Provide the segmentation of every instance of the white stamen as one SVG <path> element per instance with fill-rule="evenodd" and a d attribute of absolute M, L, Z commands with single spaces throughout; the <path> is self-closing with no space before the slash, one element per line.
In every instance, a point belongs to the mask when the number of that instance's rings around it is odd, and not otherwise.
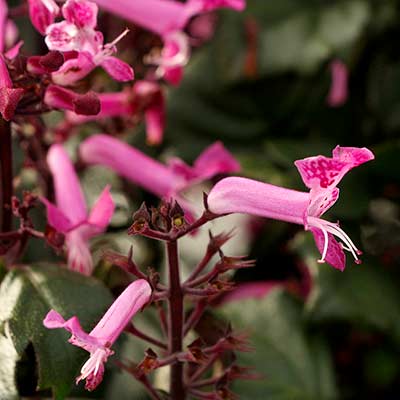
<path fill-rule="evenodd" d="M 129 33 L 129 29 L 127 27 L 121 34 L 110 43 L 105 46 L 114 46 L 123 38 Z"/>
<path fill-rule="evenodd" d="M 81 380 L 86 379 L 89 375 L 94 374 L 92 375 L 97 375 L 98 372 L 100 367 L 107 359 L 107 351 L 103 348 L 98 348 L 95 352 L 90 355 L 90 357 L 83 366 L 81 370 L 81 374 L 79 378 L 79 380 Z"/>
<path fill-rule="evenodd" d="M 358 256 L 361 252 L 354 244 L 350 238 L 337 224 L 314 217 L 308 217 L 307 221 L 309 226 L 314 227 L 321 230 L 324 236 L 324 246 L 321 259 L 317 262 L 324 263 L 327 254 L 329 238 L 328 233 L 333 235 L 340 239 L 342 248 L 352 254 L 354 258 L 356 263 L 360 263 Z"/>
<path fill-rule="evenodd" d="M 129 33 L 129 29 L 127 27 L 121 34 L 110 43 L 105 44 L 102 51 L 101 51 L 93 57 L 95 64 L 97 64 L 101 63 L 104 58 L 110 56 L 116 52 L 116 50 L 115 45 Z"/>

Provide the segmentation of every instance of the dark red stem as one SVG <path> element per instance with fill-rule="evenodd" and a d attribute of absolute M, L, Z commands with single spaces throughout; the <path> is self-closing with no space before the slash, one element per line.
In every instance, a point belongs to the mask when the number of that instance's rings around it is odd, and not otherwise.
<path fill-rule="evenodd" d="M 13 189 L 12 184 L 13 175 L 12 174 L 12 151 L 11 134 L 10 123 L 0 118 L 0 158 L 1 180 L 1 232 L 7 232 L 11 230 L 12 226 L 12 218 L 11 201 Z"/>
<path fill-rule="evenodd" d="M 178 249 L 176 240 L 167 242 L 167 250 L 169 270 L 169 325 L 168 336 L 169 340 L 168 349 L 170 355 L 181 352 L 182 350 L 184 316 L 183 303 L 183 292 L 180 281 L 180 277 L 178 257 Z M 184 400 L 186 396 L 183 380 L 183 362 L 177 361 L 171 366 L 170 383 L 170 393 L 171 399 L 178 400 Z"/>

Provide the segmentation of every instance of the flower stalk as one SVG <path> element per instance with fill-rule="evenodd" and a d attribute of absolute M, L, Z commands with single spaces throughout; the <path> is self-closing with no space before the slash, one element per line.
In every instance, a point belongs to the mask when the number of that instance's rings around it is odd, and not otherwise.
<path fill-rule="evenodd" d="M 11 202 L 13 190 L 12 185 L 12 181 L 13 177 L 12 172 L 12 147 L 10 123 L 2 118 L 0 120 L 0 157 L 1 179 L 1 232 L 7 232 L 11 230 L 12 226 L 12 215 Z"/>

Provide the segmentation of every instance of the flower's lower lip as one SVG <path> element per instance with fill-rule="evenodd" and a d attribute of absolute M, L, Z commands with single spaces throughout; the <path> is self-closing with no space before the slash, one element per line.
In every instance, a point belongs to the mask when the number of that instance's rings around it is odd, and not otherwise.
<path fill-rule="evenodd" d="M 362 261 L 357 257 L 363 253 L 354 245 L 354 244 L 348 235 L 340 228 L 338 223 L 334 223 L 315 217 L 309 216 L 307 219 L 307 225 L 319 229 L 323 233 L 324 237 L 324 245 L 321 258 L 317 261 L 324 264 L 328 249 L 329 238 L 327 233 L 329 233 L 338 238 L 343 249 L 351 253 L 353 256 L 356 264 L 361 264 Z"/>

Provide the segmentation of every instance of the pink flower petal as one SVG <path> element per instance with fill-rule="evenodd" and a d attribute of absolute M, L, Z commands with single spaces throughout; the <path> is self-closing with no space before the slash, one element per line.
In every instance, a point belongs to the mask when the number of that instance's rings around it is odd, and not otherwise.
<path fill-rule="evenodd" d="M 62 328 L 70 332 L 73 336 L 71 342 L 76 345 L 83 348 L 88 351 L 94 350 L 98 345 L 98 341 L 85 332 L 82 328 L 80 324 L 79 319 L 75 316 L 71 318 L 66 321 L 59 313 L 54 310 L 50 310 L 46 316 L 43 322 L 44 326 L 49 329 L 55 329 Z"/>
<path fill-rule="evenodd" d="M 90 1 L 80 0 L 67 0 L 62 9 L 62 13 L 64 17 L 68 22 L 72 23 L 81 28 L 90 28 L 94 29 L 97 24 L 97 20 L 98 8 L 96 4 Z"/>
<path fill-rule="evenodd" d="M 220 305 L 222 305 L 233 302 L 237 301 L 241 301 L 251 299 L 262 299 L 266 297 L 272 290 L 278 287 L 284 287 L 284 283 L 276 281 L 265 281 L 263 282 L 248 282 L 240 283 L 232 290 L 227 293 L 222 297 Z"/>
<path fill-rule="evenodd" d="M 15 88 L 0 87 L 0 113 L 5 120 L 8 121 L 12 120 L 13 117 L 18 104 L 24 93 L 24 89 L 20 88 Z"/>
<path fill-rule="evenodd" d="M 339 197 L 339 189 L 335 187 L 333 190 L 322 189 L 311 189 L 310 194 L 310 204 L 307 211 L 307 214 L 313 216 L 318 217 L 322 215 L 330 208 L 335 204 Z"/>
<path fill-rule="evenodd" d="M 62 211 L 58 209 L 55 205 L 50 202 L 45 198 L 41 197 L 40 199 L 42 203 L 46 206 L 47 214 L 47 220 L 49 224 L 58 231 L 64 233 L 68 232 L 73 226 L 70 220 L 64 215 Z"/>
<path fill-rule="evenodd" d="M 3 53 L 5 49 L 5 44 L 6 28 L 8 12 L 8 8 L 7 4 L 5 0 L 1 0 L 0 3 L 0 53 Z"/>
<path fill-rule="evenodd" d="M 157 145 L 162 142 L 165 126 L 165 106 L 164 99 L 161 93 L 154 102 L 146 109 L 144 113 L 146 125 L 147 143 L 151 145 Z"/>
<path fill-rule="evenodd" d="M 60 144 L 53 144 L 50 148 L 47 155 L 47 162 L 53 177 L 54 183 L 57 208 L 75 225 L 76 225 L 85 221 L 87 217 L 86 203 L 80 185 L 78 178 L 73 165 L 64 148 Z"/>
<path fill-rule="evenodd" d="M 341 244 L 338 243 L 332 234 L 328 233 L 328 246 L 327 253 L 325 258 L 326 262 L 335 268 L 341 271 L 345 270 L 345 255 Z M 325 239 L 323 233 L 319 229 L 315 228 L 310 228 L 311 231 L 314 237 L 316 245 L 322 255 L 324 249 Z"/>
<path fill-rule="evenodd" d="M 191 3 L 201 9 L 202 12 L 212 11 L 218 8 L 231 8 L 237 11 L 243 11 L 246 6 L 246 0 L 188 0 L 188 3 Z"/>
<path fill-rule="evenodd" d="M 107 227 L 112 217 L 115 208 L 115 204 L 110 193 L 110 187 L 111 186 L 107 185 L 97 200 L 91 211 L 88 219 L 88 223 L 97 227 L 103 230 Z"/>
<path fill-rule="evenodd" d="M 82 226 L 72 230 L 67 233 L 65 242 L 67 247 L 68 268 L 81 274 L 89 276 L 93 273 L 93 262 L 89 247 L 88 236 L 92 233 L 86 229 L 86 226 L 82 225 Z"/>
<path fill-rule="evenodd" d="M 195 161 L 193 167 L 196 175 L 204 179 L 210 178 L 218 174 L 228 173 L 235 172 L 239 172 L 241 168 L 239 163 L 227 149 L 223 146 L 222 142 L 215 142 L 215 143 L 206 148 Z"/>
<path fill-rule="evenodd" d="M 353 167 L 355 167 L 374 159 L 374 155 L 368 148 L 344 147 L 337 146 L 333 151 L 333 157 L 349 164 Z"/>
<path fill-rule="evenodd" d="M 111 306 L 91 332 L 90 331 L 90 336 L 101 339 L 106 339 L 109 343 L 113 344 L 125 327 L 136 313 L 142 309 L 149 301 L 151 296 L 152 291 L 149 284 L 146 280 L 140 279 L 135 281 L 128 286 Z"/>
<path fill-rule="evenodd" d="M 106 10 L 143 27 L 153 32 L 157 33 L 161 36 L 169 32 L 182 29 L 186 24 L 192 15 L 186 12 L 186 4 L 171 0 L 137 0 L 133 1 L 127 0 L 116 0 L 112 1 L 106 0 L 95 0 L 96 3 Z"/>
<path fill-rule="evenodd" d="M 76 58 L 72 58 L 66 61 L 62 66 L 57 72 L 52 73 L 52 78 L 53 82 L 60 85 L 65 86 L 71 85 L 75 83 L 79 80 L 87 76 L 96 66 L 90 54 L 86 52 L 80 52 Z"/>
<path fill-rule="evenodd" d="M 132 68 L 126 63 L 113 56 L 108 56 L 100 64 L 103 69 L 115 80 L 121 82 L 125 82 L 130 81 L 134 79 L 134 73 Z"/>
<path fill-rule="evenodd" d="M 7 59 L 12 60 L 18 56 L 20 49 L 24 44 L 25 43 L 21 40 L 12 47 L 7 51 L 4 54 Z"/>
<path fill-rule="evenodd" d="M 175 86 L 179 85 L 183 78 L 184 70 L 183 66 L 179 66 L 175 67 L 162 67 L 159 69 L 160 73 L 160 75 L 164 80 L 170 84 Z"/>
<path fill-rule="evenodd" d="M 45 92 L 44 101 L 48 106 L 57 109 L 74 111 L 75 113 L 85 115 L 97 115 L 100 110 L 100 102 L 97 96 L 94 92 L 89 92 L 85 94 L 79 94 L 72 91 L 56 85 L 49 85 Z"/>
<path fill-rule="evenodd" d="M 47 28 L 52 24 L 59 13 L 59 8 L 57 4 L 52 0 L 28 0 L 29 14 L 32 23 L 35 28 L 43 35 L 45 34 Z"/>
<path fill-rule="evenodd" d="M 308 188 L 313 189 L 319 188 L 324 189 L 331 188 L 337 185 L 346 173 L 355 167 L 374 158 L 373 153 L 369 150 L 365 148 L 349 148 L 337 146 L 333 152 L 333 157 L 329 158 L 324 156 L 309 157 L 304 159 L 295 161 L 295 164 L 298 169 L 303 181 Z"/>
<path fill-rule="evenodd" d="M 62 22 L 55 23 L 47 27 L 45 40 L 47 47 L 51 50 L 59 51 L 63 52 L 77 50 L 79 47 L 79 31 L 76 25 L 73 24 L 66 21 L 60 21 Z"/>
<path fill-rule="evenodd" d="M 331 74 L 331 85 L 327 100 L 328 105 L 332 107 L 338 107 L 343 105 L 347 101 L 348 93 L 348 71 L 347 67 L 343 62 L 339 60 L 335 60 L 330 64 Z"/>

